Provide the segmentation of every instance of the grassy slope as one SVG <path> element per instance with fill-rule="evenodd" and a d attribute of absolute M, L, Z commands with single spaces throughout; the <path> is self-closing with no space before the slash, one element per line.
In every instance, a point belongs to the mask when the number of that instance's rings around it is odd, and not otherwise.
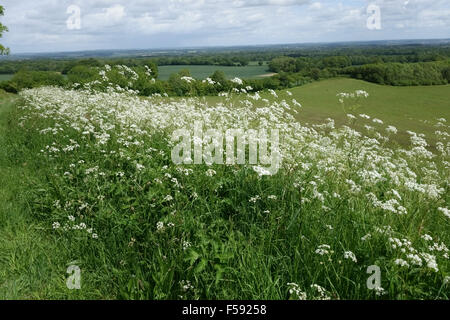
<path fill-rule="evenodd" d="M 336 78 L 316 82 L 290 89 L 292 97 L 288 96 L 284 90 L 278 92 L 279 100 L 284 99 L 288 100 L 294 98 L 303 105 L 296 118 L 302 123 L 322 123 L 328 118 L 334 119 L 337 126 L 348 123 L 346 115 L 349 111 L 344 111 L 338 100 L 337 94 L 341 92 L 352 92 L 359 89 L 366 90 L 371 96 L 362 102 L 362 107 L 353 112 L 356 115 L 363 113 L 380 119 L 384 121 L 384 128 L 388 125 L 396 126 L 399 130 L 396 140 L 402 144 L 409 144 L 409 136 L 405 130 L 409 130 L 426 134 L 430 144 L 434 142 L 434 137 L 436 119 L 443 117 L 450 121 L 450 85 L 442 86 L 430 86 L 398 87 L 378 85 L 359 80 L 344 78 Z M 375 126 L 373 122 L 359 119 L 355 128 L 364 132 L 364 124 Z M 214 103 L 220 99 L 213 97 L 207 97 L 206 100 L 210 103 Z M 270 100 L 274 100 L 269 93 L 260 95 Z"/>
<path fill-rule="evenodd" d="M 110 293 L 110 284 L 114 282 L 108 273 L 103 270 L 95 270 L 83 275 L 83 264 L 79 262 L 82 273 L 81 282 L 84 290 L 70 290 L 66 288 L 67 268 L 78 256 L 69 243 L 51 233 L 49 226 L 39 222 L 33 217 L 27 199 L 27 192 L 30 184 L 36 185 L 36 181 L 44 179 L 37 168 L 33 168 L 29 163 L 34 163 L 33 159 L 27 159 L 31 154 L 14 154 L 9 150 L 20 150 L 20 142 L 8 140 L 8 136 L 13 129 L 8 125 L 8 119 L 15 116 L 16 95 L 6 94 L 0 90 L 0 300 L 7 299 L 109 299 L 114 298 Z"/>
<path fill-rule="evenodd" d="M 8 158 L 6 142 L 7 136 L 6 130 L 8 115 L 13 109 L 14 97 L 0 93 L 0 176 L 1 180 L 0 187 L 0 298 L 4 299 L 13 298 L 32 298 L 40 295 L 40 290 L 45 286 L 42 282 L 43 276 L 48 270 L 48 253 L 45 248 L 51 249 L 52 245 L 43 238 L 44 233 L 38 231 L 39 227 L 28 218 L 28 211 L 22 197 L 23 187 L 16 182 L 28 173 L 25 164 L 11 163 Z"/>
<path fill-rule="evenodd" d="M 7 131 L 7 119 L 13 111 L 15 96 L 0 94 L 0 299 L 17 298 L 21 299 L 40 298 L 108 298 L 106 286 L 99 285 L 99 283 L 111 283 L 109 276 L 100 270 L 96 273 L 91 273 L 93 279 L 86 279 L 83 286 L 87 290 L 77 291 L 66 290 L 65 281 L 67 264 L 75 259 L 65 253 L 68 245 L 50 234 L 47 226 L 41 225 L 31 218 L 24 194 L 27 190 L 24 183 L 17 183 L 21 181 L 38 179 L 38 171 L 29 168 L 23 159 L 8 154 Z M 311 122 L 319 122 L 329 117 L 345 122 L 345 114 L 337 103 L 336 92 L 366 89 L 371 95 L 364 107 L 357 111 L 385 120 L 385 124 L 392 124 L 403 130 L 409 129 L 419 132 L 432 133 L 435 129 L 419 120 L 432 120 L 438 117 L 450 118 L 449 98 L 450 94 L 450 86 L 422 87 L 387 87 L 349 79 L 335 79 L 315 83 L 302 87 L 292 89 L 295 98 L 303 104 L 303 109 L 299 116 L 300 121 Z M 96 288 L 86 286 L 90 283 L 97 284 Z M 208 98 L 213 102 L 215 98 Z"/>
<path fill-rule="evenodd" d="M 425 134 L 431 137 L 435 130 L 432 126 L 437 118 L 443 117 L 450 121 L 450 86 L 433 86 L 401 87 L 383 86 L 353 79 L 332 79 L 319 82 L 312 83 L 302 87 L 295 88 L 291 90 L 295 98 L 304 105 L 298 119 L 305 122 L 315 122 L 322 121 L 329 117 L 335 119 L 338 124 L 346 122 L 346 117 L 342 107 L 338 104 L 336 94 L 340 92 L 349 92 L 359 89 L 366 90 L 370 95 L 361 108 L 357 110 L 355 114 L 364 113 L 372 117 L 376 117 L 383 120 L 386 125 L 395 125 L 399 130 L 399 140 L 404 143 L 408 136 L 405 131 L 409 130 Z"/>
<path fill-rule="evenodd" d="M 37 179 L 36 174 L 23 162 L 15 155 L 8 154 L 9 149 L 7 131 L 8 119 L 14 108 L 14 102 L 18 97 L 0 92 L 0 299 L 34 299 L 48 297 L 50 292 L 54 293 L 63 289 L 65 273 L 64 256 L 56 253 L 61 252 L 57 239 L 50 237 L 47 232 L 43 231 L 43 226 L 36 222 L 30 215 L 30 211 L 25 200 L 25 180 Z"/>

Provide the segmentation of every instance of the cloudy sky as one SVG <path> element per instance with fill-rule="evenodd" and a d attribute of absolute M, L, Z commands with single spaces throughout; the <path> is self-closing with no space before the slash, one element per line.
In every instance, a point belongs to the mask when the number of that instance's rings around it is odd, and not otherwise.
<path fill-rule="evenodd" d="M 9 31 L 1 40 L 13 53 L 90 50 L 97 49 L 134 49 L 201 46 L 293 43 L 409 39 L 450 38 L 450 0 L 350 0 L 346 1 L 324 0 L 2 0 L 0 4 L 5 7 L 5 16 L 0 18 L 1 22 L 9 27 Z M 380 10 L 380 29 L 375 27 L 376 11 L 368 10 L 369 4 L 376 4 Z M 77 8 L 79 8 L 79 21 L 77 17 Z M 369 19 L 371 27 L 366 26 Z"/>

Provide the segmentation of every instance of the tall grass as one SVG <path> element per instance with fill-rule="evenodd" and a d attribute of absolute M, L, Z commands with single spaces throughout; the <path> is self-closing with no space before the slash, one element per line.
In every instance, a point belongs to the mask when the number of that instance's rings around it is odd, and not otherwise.
<path fill-rule="evenodd" d="M 41 88 L 22 92 L 23 101 L 8 126 L 8 161 L 26 161 L 31 173 L 38 173 L 35 179 L 17 178 L 16 183 L 27 183 L 21 195 L 29 206 L 33 220 L 43 227 L 39 233 L 57 243 L 51 259 L 55 284 L 42 297 L 76 298 L 181 299 L 448 299 L 449 259 L 447 246 L 449 242 L 449 153 L 448 126 L 443 118 L 436 121 L 442 146 L 434 155 L 427 150 L 425 138 L 411 132 L 411 146 L 406 149 L 391 145 L 387 127 L 362 118 L 353 121 L 369 121 L 376 129 L 364 135 L 345 126 L 336 129 L 332 120 L 321 125 L 301 126 L 293 116 L 302 110 L 290 101 L 288 96 L 259 106 L 253 105 L 254 95 L 224 98 L 218 105 L 207 105 L 196 99 L 171 100 L 156 98 L 143 99 L 127 94 L 72 91 L 53 88 Z M 175 165 L 171 160 L 170 132 L 179 127 L 192 128 L 193 121 L 201 119 L 209 127 L 279 128 L 282 134 L 283 168 L 274 176 L 259 176 L 251 166 L 217 165 Z M 82 290 L 71 291 L 65 288 L 65 268 L 72 263 L 81 267 Z M 381 286 L 378 291 L 367 288 L 367 267 L 376 264 L 381 270 Z"/>

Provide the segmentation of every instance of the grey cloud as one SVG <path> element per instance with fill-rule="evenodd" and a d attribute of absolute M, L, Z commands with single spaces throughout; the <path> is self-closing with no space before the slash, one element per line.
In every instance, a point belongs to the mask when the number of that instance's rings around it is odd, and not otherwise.
<path fill-rule="evenodd" d="M 13 52 L 75 50 L 112 48 L 137 48 L 188 45 L 214 45 L 313 42 L 349 40 L 392 39 L 406 37 L 450 37 L 449 0 L 410 0 L 406 6 L 406 0 L 376 0 L 344 1 L 340 2 L 329 0 L 118 0 L 3 0 L 7 15 L 1 19 L 11 30 L 3 39 Z M 364 24 L 367 18 L 366 8 L 369 3 L 376 3 L 381 7 L 383 29 L 375 32 L 368 31 Z M 82 30 L 67 30 L 66 25 L 67 14 L 66 9 L 71 4 L 77 5 L 81 8 Z"/>

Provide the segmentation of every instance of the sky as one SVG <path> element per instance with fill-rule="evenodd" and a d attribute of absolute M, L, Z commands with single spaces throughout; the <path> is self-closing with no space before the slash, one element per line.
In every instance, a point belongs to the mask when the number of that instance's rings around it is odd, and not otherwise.
<path fill-rule="evenodd" d="M 108 49 L 142 49 L 269 44 L 384 40 L 450 38 L 450 0 L 350 0 L 346 1 L 314 0 L 0 0 L 5 9 L 5 16 L 0 17 L 0 22 L 9 27 L 9 32 L 4 35 L 0 42 L 10 48 L 12 53 L 74 51 Z"/>

